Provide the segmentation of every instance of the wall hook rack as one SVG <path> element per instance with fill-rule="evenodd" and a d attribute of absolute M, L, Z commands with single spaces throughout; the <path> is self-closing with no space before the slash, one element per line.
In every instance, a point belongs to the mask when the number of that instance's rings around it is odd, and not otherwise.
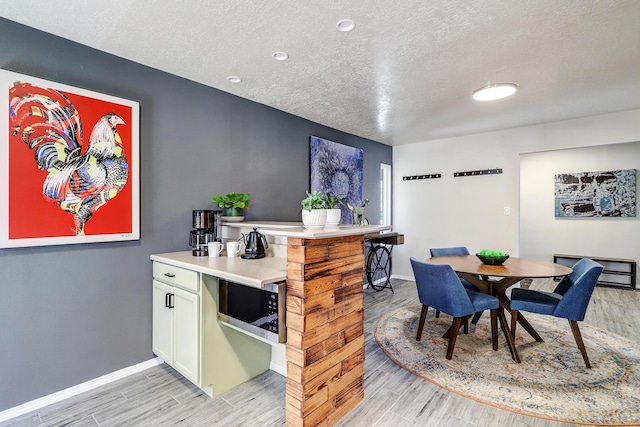
<path fill-rule="evenodd" d="M 481 175 L 496 174 L 502 174 L 503 170 L 502 168 L 496 168 L 494 169 L 488 169 L 478 170 L 468 171 L 458 172 L 454 172 L 454 177 L 473 176 Z"/>
<path fill-rule="evenodd" d="M 403 176 L 403 181 L 411 180 L 432 179 L 436 178 L 440 178 L 443 176 L 439 173 L 435 173 L 433 174 L 414 175 L 410 176 Z"/>

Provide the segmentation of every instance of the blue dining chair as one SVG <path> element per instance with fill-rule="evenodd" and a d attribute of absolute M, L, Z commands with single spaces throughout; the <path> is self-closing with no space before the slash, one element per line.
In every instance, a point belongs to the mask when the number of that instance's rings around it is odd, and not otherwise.
<path fill-rule="evenodd" d="M 470 255 L 470 253 L 466 247 L 462 246 L 463 247 L 457 247 L 435 248 L 430 248 L 430 253 L 431 257 L 444 256 L 466 255 Z M 471 290 L 477 291 L 478 289 L 466 280 L 464 279 L 460 279 L 464 287 Z"/>
<path fill-rule="evenodd" d="M 456 247 L 434 248 L 430 248 L 430 253 L 431 257 L 444 256 L 466 255 L 470 255 L 470 253 L 466 247 L 462 246 L 463 247 Z M 478 289 L 466 280 L 461 278 L 460 280 L 465 288 L 472 290 L 477 291 Z M 435 316 L 438 317 L 440 313 L 437 309 Z M 478 320 L 474 318 L 475 321 L 472 323 L 476 324 Z"/>
<path fill-rule="evenodd" d="M 552 292 L 529 289 L 516 288 L 512 289 L 510 305 L 511 317 L 511 332 L 515 339 L 518 311 L 525 311 L 568 319 L 572 331 L 577 345 L 581 352 L 586 367 L 591 368 L 586 349 L 577 322 L 583 320 L 590 300 L 599 277 L 603 269 L 602 265 L 589 259 L 582 258 L 573 267 L 573 272 L 562 279 Z"/>
<path fill-rule="evenodd" d="M 424 327 L 428 309 L 430 307 L 452 316 L 453 322 L 449 332 L 449 341 L 446 356 L 449 361 L 452 357 L 455 344 L 460 327 L 477 311 L 491 310 L 491 326 L 493 350 L 498 350 L 497 331 L 497 320 L 499 315 L 503 331 L 505 330 L 506 320 L 503 311 L 499 309 L 499 302 L 497 297 L 466 289 L 451 266 L 444 264 L 430 264 L 411 257 L 410 260 L 413 270 L 419 297 L 422 307 L 417 333 L 416 340 L 420 341 Z M 515 347 L 507 331 L 505 334 L 514 358 Z"/>

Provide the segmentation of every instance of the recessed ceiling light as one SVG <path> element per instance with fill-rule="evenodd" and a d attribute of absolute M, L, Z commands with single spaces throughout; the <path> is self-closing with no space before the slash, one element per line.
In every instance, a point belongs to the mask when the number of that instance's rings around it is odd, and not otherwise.
<path fill-rule="evenodd" d="M 289 57 L 287 53 L 283 52 L 274 52 L 272 55 L 272 56 L 275 60 L 282 61 L 286 60 Z"/>
<path fill-rule="evenodd" d="M 231 76 L 227 77 L 227 80 L 232 83 L 239 83 L 243 80 L 239 77 L 237 76 Z"/>
<path fill-rule="evenodd" d="M 343 32 L 347 32 L 352 31 L 355 27 L 355 23 L 353 20 L 349 19 L 344 19 L 337 22 L 336 26 L 338 30 L 339 31 Z"/>
<path fill-rule="evenodd" d="M 478 89 L 473 92 L 473 99 L 480 101 L 488 101 L 500 99 L 510 96 L 515 93 L 517 89 L 517 85 L 512 83 L 498 83 L 492 84 L 490 83 L 483 87 Z"/>

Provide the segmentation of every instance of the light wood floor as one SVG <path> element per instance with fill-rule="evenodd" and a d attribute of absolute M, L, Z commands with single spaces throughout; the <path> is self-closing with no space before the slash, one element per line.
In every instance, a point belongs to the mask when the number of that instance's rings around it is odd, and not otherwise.
<path fill-rule="evenodd" d="M 280 426 L 285 425 L 285 378 L 271 370 L 214 399 L 209 398 L 165 364 L 156 367 L 31 413 L 0 424 L 0 427 L 43 426 Z M 395 296 L 388 289 L 380 292 L 365 289 L 365 400 L 339 422 L 339 426 L 385 426 L 396 427 L 428 425 L 442 427 L 491 426 L 568 426 L 566 424 L 525 416 L 502 410 L 467 399 L 414 376 L 391 362 L 379 348 L 373 336 L 374 324 L 381 314 L 393 308 L 418 301 L 414 282 L 394 280 Z M 636 341 L 640 341 L 640 291 L 634 291 L 597 287 L 588 310 L 585 322 Z M 548 289 L 555 285 L 550 281 L 534 281 L 531 288 Z"/>

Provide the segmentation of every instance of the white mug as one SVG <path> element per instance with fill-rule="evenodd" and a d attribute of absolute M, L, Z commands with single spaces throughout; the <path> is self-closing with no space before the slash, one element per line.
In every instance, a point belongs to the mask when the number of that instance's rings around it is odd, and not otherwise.
<path fill-rule="evenodd" d="M 227 250 L 227 256 L 230 257 L 234 257 L 238 256 L 240 252 L 242 247 L 240 242 L 233 241 L 231 242 L 227 242 L 226 246 Z"/>
<path fill-rule="evenodd" d="M 208 255 L 211 257 L 219 257 L 222 252 L 224 248 L 224 245 L 220 242 L 208 242 Z"/>

